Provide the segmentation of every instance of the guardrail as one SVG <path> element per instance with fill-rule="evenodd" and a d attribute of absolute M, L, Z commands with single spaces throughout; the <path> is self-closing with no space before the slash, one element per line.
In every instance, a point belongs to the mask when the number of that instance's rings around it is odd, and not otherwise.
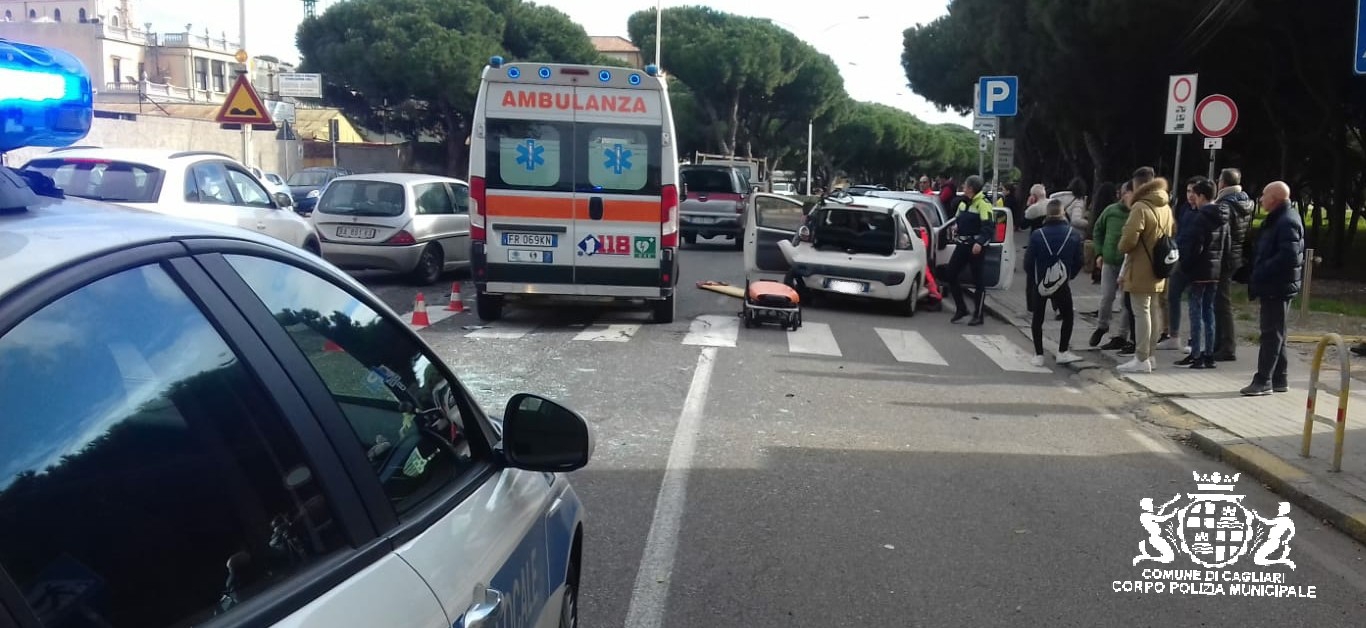
<path fill-rule="evenodd" d="M 1314 422 L 1334 427 L 1335 431 L 1332 471 L 1340 473 L 1351 385 L 1351 357 L 1343 338 L 1337 334 L 1327 334 L 1321 338 L 1316 348 L 1311 368 L 1302 441 L 1301 457 L 1309 458 Z M 1319 382 L 1320 371 L 1325 353 L 1330 343 L 1335 347 L 1340 363 L 1340 382 L 1338 386 Z M 1317 394 L 1321 390 L 1338 397 L 1338 405 L 1335 419 L 1316 414 Z"/>

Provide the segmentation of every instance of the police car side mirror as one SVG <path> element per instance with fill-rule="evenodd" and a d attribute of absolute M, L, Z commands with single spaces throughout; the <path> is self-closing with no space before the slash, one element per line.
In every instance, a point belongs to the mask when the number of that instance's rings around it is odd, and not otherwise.
<path fill-rule="evenodd" d="M 594 441 L 591 429 L 586 420 L 573 411 L 555 402 L 532 394 L 520 393 L 510 398 L 504 414 L 503 437 L 503 452 L 509 466 L 522 470 L 546 472 L 568 472 L 587 466 L 594 448 Z"/>

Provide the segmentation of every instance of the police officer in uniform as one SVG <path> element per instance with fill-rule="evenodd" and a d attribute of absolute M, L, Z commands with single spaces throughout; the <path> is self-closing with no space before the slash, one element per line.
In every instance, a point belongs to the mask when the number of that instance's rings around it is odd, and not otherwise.
<path fill-rule="evenodd" d="M 975 306 L 969 326 L 983 325 L 984 319 L 985 284 L 984 269 L 986 246 L 992 241 L 995 230 L 993 209 L 982 193 L 984 182 L 980 176 L 973 175 L 967 178 L 963 185 L 965 194 L 954 199 L 957 203 L 955 249 L 948 266 L 946 278 L 956 306 L 956 313 L 950 322 L 958 323 L 968 316 L 968 310 L 964 298 L 960 277 L 965 267 L 970 269 L 975 287 Z"/>

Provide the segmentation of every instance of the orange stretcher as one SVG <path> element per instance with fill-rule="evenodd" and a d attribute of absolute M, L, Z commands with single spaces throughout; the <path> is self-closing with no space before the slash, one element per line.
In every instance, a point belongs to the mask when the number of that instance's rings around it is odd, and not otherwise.
<path fill-rule="evenodd" d="M 740 314 L 747 328 L 751 328 L 767 322 L 773 322 L 795 331 L 801 327 L 802 322 L 800 298 L 796 290 L 792 287 L 780 282 L 763 280 L 759 281 L 746 281 L 742 310 Z"/>

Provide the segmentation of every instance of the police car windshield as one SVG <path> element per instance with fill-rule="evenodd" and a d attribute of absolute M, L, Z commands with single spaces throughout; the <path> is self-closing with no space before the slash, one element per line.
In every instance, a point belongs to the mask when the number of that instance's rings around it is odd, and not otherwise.
<path fill-rule="evenodd" d="M 48 158 L 33 160 L 24 166 L 24 170 L 40 173 L 52 179 L 57 187 L 67 195 L 93 200 L 111 202 L 148 203 L 157 201 L 164 172 L 162 170 L 145 165 L 119 161 Z"/>

